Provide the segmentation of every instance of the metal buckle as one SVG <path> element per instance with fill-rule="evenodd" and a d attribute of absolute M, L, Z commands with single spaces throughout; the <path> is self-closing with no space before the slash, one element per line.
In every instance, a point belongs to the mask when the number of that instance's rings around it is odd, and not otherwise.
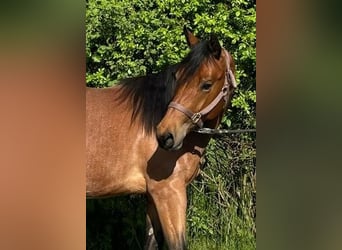
<path fill-rule="evenodd" d="M 197 124 L 201 118 L 202 117 L 201 113 L 194 113 L 191 118 L 192 122 L 195 124 Z"/>
<path fill-rule="evenodd" d="M 222 88 L 222 92 L 224 96 L 228 94 L 228 88 L 229 87 L 225 86 Z"/>

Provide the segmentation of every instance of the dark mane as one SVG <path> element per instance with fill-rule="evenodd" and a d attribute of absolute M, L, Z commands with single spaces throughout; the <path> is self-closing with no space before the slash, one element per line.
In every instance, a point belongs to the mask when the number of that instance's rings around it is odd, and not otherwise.
<path fill-rule="evenodd" d="M 197 71 L 202 63 L 214 60 L 213 59 L 208 48 L 208 41 L 202 41 L 194 47 L 186 57 L 178 64 L 173 65 L 158 73 L 140 77 L 125 79 L 120 82 L 120 86 L 122 86 L 119 100 L 123 101 L 130 97 L 133 109 L 132 118 L 132 122 L 139 118 L 143 126 L 143 129 L 148 133 L 152 133 L 155 129 L 157 124 L 161 121 L 167 110 L 168 105 L 173 97 L 178 84 L 186 83 Z M 177 72 L 182 73 L 177 81 L 175 76 Z"/>

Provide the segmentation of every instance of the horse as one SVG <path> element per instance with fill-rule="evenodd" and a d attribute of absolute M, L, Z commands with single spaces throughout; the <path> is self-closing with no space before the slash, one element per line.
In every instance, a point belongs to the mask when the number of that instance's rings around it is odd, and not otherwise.
<path fill-rule="evenodd" d="M 186 186 L 198 175 L 205 149 L 210 139 L 210 135 L 200 134 L 194 130 L 202 127 L 215 128 L 219 125 L 236 87 L 235 74 L 235 66 L 232 56 L 220 44 L 216 36 L 212 34 L 208 40 L 201 40 L 184 26 L 184 33 L 190 51 L 184 59 L 179 63 L 169 66 L 159 73 L 123 80 L 113 87 L 103 88 L 87 88 L 86 93 L 86 190 L 87 198 L 97 198 L 136 193 L 145 193 L 147 198 L 146 221 L 146 238 L 145 249 L 162 249 L 165 243 L 170 250 L 179 250 L 186 249 L 186 209 L 187 205 Z"/>

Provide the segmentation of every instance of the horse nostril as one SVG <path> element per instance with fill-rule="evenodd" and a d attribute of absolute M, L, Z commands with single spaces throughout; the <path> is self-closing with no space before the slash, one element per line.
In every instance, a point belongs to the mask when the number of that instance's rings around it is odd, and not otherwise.
<path fill-rule="evenodd" d="M 169 149 L 173 147 L 174 143 L 174 139 L 172 134 L 171 133 L 167 133 L 163 135 L 161 135 L 158 137 L 158 141 L 160 146 L 165 149 Z"/>
<path fill-rule="evenodd" d="M 167 133 L 165 137 L 165 141 L 164 144 L 165 142 L 165 147 L 167 148 L 171 148 L 173 146 L 174 142 L 173 135 L 171 133 Z"/>

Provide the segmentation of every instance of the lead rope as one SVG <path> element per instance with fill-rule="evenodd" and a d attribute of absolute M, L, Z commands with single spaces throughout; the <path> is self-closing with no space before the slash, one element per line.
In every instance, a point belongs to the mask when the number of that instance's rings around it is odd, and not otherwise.
<path fill-rule="evenodd" d="M 200 128 L 193 131 L 202 134 L 218 135 L 222 135 L 238 133 L 252 133 L 256 132 L 256 129 L 231 129 L 233 130 L 227 129 L 218 129 L 204 128 Z"/>

